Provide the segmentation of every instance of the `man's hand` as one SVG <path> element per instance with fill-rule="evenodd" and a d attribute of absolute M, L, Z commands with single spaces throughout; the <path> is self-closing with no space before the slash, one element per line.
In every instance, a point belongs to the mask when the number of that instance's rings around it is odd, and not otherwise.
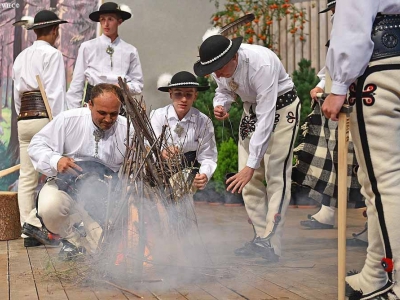
<path fill-rule="evenodd" d="M 166 149 L 162 150 L 162 158 L 164 159 L 168 159 L 172 158 L 172 157 L 180 152 L 179 148 L 175 146 L 171 146 Z"/>
<path fill-rule="evenodd" d="M 208 181 L 208 179 L 206 175 L 204 174 L 196 174 L 195 179 L 194 177 L 193 185 L 197 188 L 201 190 L 204 189 Z"/>
<path fill-rule="evenodd" d="M 76 171 L 82 172 L 84 170 L 76 164 L 73 162 L 75 162 L 74 159 L 67 157 L 63 157 L 58 161 L 57 166 L 57 171 L 61 173 L 67 173 L 71 174 L 75 176 L 77 176 L 80 174 Z"/>
<path fill-rule="evenodd" d="M 317 100 L 317 93 L 324 93 L 324 90 L 323 89 L 319 87 L 316 87 L 310 91 L 310 95 L 313 100 Z"/>
<path fill-rule="evenodd" d="M 345 101 L 346 97 L 346 95 L 342 95 L 330 94 L 325 100 L 322 106 L 322 111 L 326 118 L 330 119 L 333 121 L 338 121 L 338 115 Z"/>
<path fill-rule="evenodd" d="M 233 176 L 229 178 L 225 183 L 230 185 L 227 187 L 227 191 L 231 191 L 232 193 L 236 192 L 241 193 L 245 185 L 250 181 L 253 176 L 255 170 L 254 169 L 247 166 L 246 165 L 240 172 Z"/>
<path fill-rule="evenodd" d="M 214 115 L 217 120 L 223 120 L 229 117 L 229 114 L 228 114 L 223 106 L 219 105 L 214 108 Z"/>

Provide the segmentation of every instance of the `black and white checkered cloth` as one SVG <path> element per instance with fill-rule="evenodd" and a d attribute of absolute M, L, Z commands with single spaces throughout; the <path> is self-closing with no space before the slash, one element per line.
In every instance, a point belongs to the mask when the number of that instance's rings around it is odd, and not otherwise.
<path fill-rule="evenodd" d="M 296 159 L 296 163 L 293 169 L 292 180 L 299 185 L 310 187 L 309 197 L 321 203 L 326 197 L 337 199 L 337 186 L 336 173 L 338 160 L 337 147 L 337 122 L 333 122 L 325 118 L 321 112 L 319 104 L 315 102 L 312 113 L 307 117 L 305 124 L 302 127 L 304 140 L 294 151 Z M 362 201 L 362 196 L 360 193 L 360 186 L 356 177 L 356 173 L 358 166 L 354 152 L 353 144 L 350 137 L 348 155 L 348 200 L 353 202 Z"/>

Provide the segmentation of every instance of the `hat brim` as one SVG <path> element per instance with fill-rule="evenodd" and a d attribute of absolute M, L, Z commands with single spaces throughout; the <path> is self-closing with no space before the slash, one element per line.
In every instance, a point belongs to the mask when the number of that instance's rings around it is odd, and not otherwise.
<path fill-rule="evenodd" d="M 168 92 L 173 88 L 196 88 L 198 92 L 199 91 L 204 91 L 209 89 L 211 87 L 207 85 L 207 86 L 188 85 L 173 85 L 175 86 L 159 87 L 158 90 L 164 92 Z"/>
<path fill-rule="evenodd" d="M 123 20 L 124 21 L 131 18 L 131 13 L 125 11 L 119 10 L 104 10 L 100 11 L 92 12 L 89 16 L 90 19 L 95 22 L 99 22 L 100 15 L 105 14 L 116 14 L 120 15 Z"/>
<path fill-rule="evenodd" d="M 336 4 L 329 6 L 325 9 L 319 12 L 319 14 L 324 13 L 329 11 L 336 6 L 334 5 Z"/>
<path fill-rule="evenodd" d="M 215 61 L 209 64 L 203 65 L 201 63 L 199 59 L 199 61 L 195 63 L 193 68 L 196 75 L 202 77 L 206 75 L 210 74 L 220 69 L 228 63 L 235 55 L 240 47 L 241 43 L 242 43 L 243 37 L 239 37 L 232 39 L 232 45 L 228 52 L 223 56 Z"/>
<path fill-rule="evenodd" d="M 46 22 L 34 24 L 33 23 L 30 27 L 29 25 L 27 26 L 27 30 L 30 30 L 43 28 L 51 26 L 60 25 L 58 24 L 68 23 L 67 21 L 63 20 L 57 20 L 57 22 L 52 22 L 50 23 Z"/>

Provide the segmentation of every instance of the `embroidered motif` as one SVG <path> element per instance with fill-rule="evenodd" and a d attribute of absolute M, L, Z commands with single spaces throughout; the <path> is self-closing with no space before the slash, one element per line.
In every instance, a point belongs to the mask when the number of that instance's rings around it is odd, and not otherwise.
<path fill-rule="evenodd" d="M 235 79 L 233 78 L 232 77 L 228 84 L 230 89 L 231 89 L 231 92 L 233 100 L 236 102 L 238 96 L 236 92 L 239 87 L 239 84 L 233 80 Z"/>
<path fill-rule="evenodd" d="M 377 86 L 374 84 L 367 84 L 364 88 L 362 94 L 362 98 L 363 104 L 367 106 L 371 106 L 374 105 L 375 101 L 375 97 L 374 96 L 377 89 Z M 349 90 L 349 103 L 352 107 L 356 102 L 356 95 L 357 85 L 354 83 L 350 85 Z"/>
<path fill-rule="evenodd" d="M 95 152 L 94 156 L 95 158 L 99 158 L 98 151 L 98 144 L 101 139 L 104 138 L 104 131 L 103 131 L 99 129 L 95 129 L 93 132 L 93 134 L 95 138 Z"/>
<path fill-rule="evenodd" d="M 296 119 L 296 118 L 293 112 L 292 111 L 288 112 L 288 113 L 286 117 L 288 123 L 292 124 Z"/>
<path fill-rule="evenodd" d="M 280 114 L 276 113 L 275 116 L 275 118 L 273 128 L 273 132 L 274 132 L 276 127 L 280 120 Z"/>
<path fill-rule="evenodd" d="M 257 119 L 256 115 L 253 111 L 252 107 L 250 107 L 249 111 L 249 115 L 244 116 L 241 121 L 239 131 L 240 131 L 240 135 L 243 141 L 246 138 L 251 136 L 251 135 L 255 130 L 255 125 L 257 121 Z"/>
<path fill-rule="evenodd" d="M 112 56 L 114 52 L 114 48 L 109 45 L 106 50 L 106 53 L 110 55 L 111 68 L 112 70 L 113 66 Z"/>

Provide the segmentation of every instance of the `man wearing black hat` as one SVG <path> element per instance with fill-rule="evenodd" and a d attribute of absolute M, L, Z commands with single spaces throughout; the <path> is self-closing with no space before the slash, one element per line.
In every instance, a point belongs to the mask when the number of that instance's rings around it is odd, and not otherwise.
<path fill-rule="evenodd" d="M 358 176 L 366 201 L 368 220 L 368 246 L 365 264 L 360 273 L 347 277 L 346 280 L 353 292 L 349 299 L 400 299 L 400 234 L 398 221 L 400 213 L 399 199 L 400 191 L 400 134 L 400 87 L 398 83 L 400 78 L 400 4 L 398 0 L 368 0 L 362 1 L 348 0 L 336 2 L 335 22 L 332 29 L 330 43 L 326 60 L 326 67 L 332 79 L 331 93 L 321 107 L 324 115 L 334 121 L 338 120 L 338 114 L 345 101 L 347 92 L 349 90 L 349 104 L 353 106 L 353 111 L 350 117 L 350 128 L 359 165 Z"/>
<path fill-rule="evenodd" d="M 163 126 L 167 125 L 168 127 L 166 134 L 170 149 L 162 151 L 165 158 L 176 153 L 185 153 L 189 164 L 199 168 L 197 173 L 193 179 L 193 184 L 196 188 L 203 189 L 211 178 L 217 166 L 217 150 L 214 133 L 214 128 L 211 119 L 197 109 L 192 107 L 197 97 L 198 91 L 204 91 L 209 89 L 209 86 L 201 86 L 197 81 L 195 76 L 189 72 L 181 71 L 171 77 L 166 74 L 160 77 L 158 90 L 164 92 L 168 92 L 173 104 L 151 111 L 151 123 L 156 135 L 159 136 L 163 133 Z M 164 78 L 168 82 L 161 82 Z"/>
<path fill-rule="evenodd" d="M 113 2 L 106 2 L 100 6 L 99 10 L 94 12 L 89 15 L 90 19 L 95 22 L 100 22 L 103 34 L 99 37 L 83 43 L 80 47 L 75 65 L 72 81 L 68 90 L 66 99 L 68 109 L 80 107 L 82 103 L 83 93 L 85 82 L 87 82 L 87 87 L 84 102 L 87 103 L 90 98 L 90 93 L 93 86 L 100 83 L 118 84 L 118 77 L 125 79 L 132 94 L 141 94 L 143 87 L 143 77 L 141 65 L 137 49 L 120 38 L 118 34 L 118 27 L 125 21 L 131 18 L 132 15 L 129 8 L 125 5 L 119 5 Z"/>
<path fill-rule="evenodd" d="M 28 146 L 33 136 L 50 121 L 40 92 L 36 78 L 36 74 L 40 76 L 46 93 L 52 116 L 56 116 L 64 110 L 66 85 L 64 69 L 64 63 L 61 52 L 54 47 L 56 41 L 58 37 L 59 24 L 67 23 L 66 21 L 60 20 L 56 14 L 47 10 L 42 10 L 35 15 L 34 24 L 28 24 L 26 29 L 35 31 L 37 39 L 33 44 L 18 55 L 13 66 L 14 94 L 15 109 L 18 116 L 18 135 L 20 146 L 20 161 L 21 165 L 18 189 L 18 198 L 21 224 L 22 226 L 30 214 L 33 214 L 31 218 L 34 225 L 40 228 L 42 223 L 35 217 L 35 200 L 34 198 L 39 176 L 35 170 L 29 157 L 27 151 Z M 34 239 L 28 238 L 23 234 L 25 247 L 41 245 Z"/>
<path fill-rule="evenodd" d="M 256 231 L 257 238 L 235 251 L 235 255 L 258 255 L 270 262 L 277 262 L 281 253 L 281 244 L 282 228 L 285 221 L 285 215 L 290 199 L 293 146 L 297 133 L 301 106 L 293 83 L 276 54 L 267 48 L 255 45 L 242 44 L 242 36 L 231 40 L 220 35 L 215 35 L 206 39 L 202 44 L 199 51 L 200 59 L 194 66 L 195 73 L 200 77 L 211 73 L 218 85 L 214 99 L 214 114 L 217 119 L 222 120 L 229 116 L 228 112 L 237 95 L 241 97 L 244 109 L 240 126 L 239 151 L 239 173 L 227 180 L 228 190 L 242 192 L 247 211 Z M 267 187 L 263 184 L 265 179 Z"/>

